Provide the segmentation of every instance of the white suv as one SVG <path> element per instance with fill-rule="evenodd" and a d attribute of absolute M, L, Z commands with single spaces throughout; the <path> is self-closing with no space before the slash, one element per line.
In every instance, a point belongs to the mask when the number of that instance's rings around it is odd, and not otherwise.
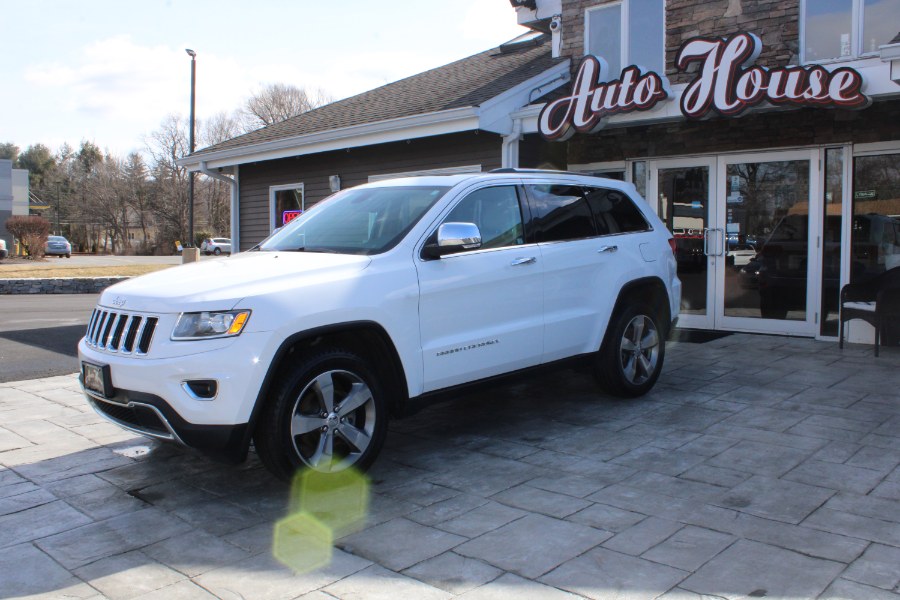
<path fill-rule="evenodd" d="M 252 250 L 221 261 L 199 262 L 143 276 L 109 287 L 102 295 L 79 347 L 82 385 L 88 400 L 100 414 L 128 429 L 157 438 L 173 440 L 236 461 L 244 460 L 251 440 L 265 466 L 284 479 L 303 466 L 325 471 L 369 467 L 383 445 L 389 416 L 401 416 L 420 401 L 456 393 L 462 385 L 551 363 L 582 361 L 590 365 L 608 392 L 622 396 L 644 395 L 654 384 L 662 368 L 666 336 L 676 317 L 681 295 L 671 236 L 630 184 L 569 173 L 504 169 L 484 174 L 396 179 L 343 190 L 312 208 Z"/>

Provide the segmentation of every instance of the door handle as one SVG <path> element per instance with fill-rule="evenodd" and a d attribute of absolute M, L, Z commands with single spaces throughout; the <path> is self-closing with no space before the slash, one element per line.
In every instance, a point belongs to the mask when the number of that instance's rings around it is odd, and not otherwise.
<path fill-rule="evenodd" d="M 613 253 L 617 252 L 619 246 L 613 245 L 609 246 L 603 246 L 599 248 L 597 252 L 600 253 Z"/>
<path fill-rule="evenodd" d="M 536 257 L 521 257 L 515 259 L 511 262 L 511 266 L 516 266 L 536 263 Z"/>

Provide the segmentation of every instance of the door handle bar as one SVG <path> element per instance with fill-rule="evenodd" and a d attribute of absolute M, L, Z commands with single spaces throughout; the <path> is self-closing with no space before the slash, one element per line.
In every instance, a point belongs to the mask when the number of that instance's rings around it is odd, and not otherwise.
<path fill-rule="evenodd" d="M 599 248 L 597 252 L 600 253 L 607 253 L 605 252 L 613 253 L 617 252 L 618 248 L 619 247 L 615 245 L 612 245 L 608 246 L 603 246 Z"/>
<path fill-rule="evenodd" d="M 516 266 L 536 263 L 536 257 L 521 257 L 515 259 L 511 262 L 511 266 Z"/>

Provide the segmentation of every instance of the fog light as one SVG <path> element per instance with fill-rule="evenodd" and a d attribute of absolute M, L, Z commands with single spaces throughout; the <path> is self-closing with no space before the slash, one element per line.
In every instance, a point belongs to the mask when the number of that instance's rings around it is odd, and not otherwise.
<path fill-rule="evenodd" d="M 183 382 L 182 386 L 188 394 L 197 399 L 206 400 L 213 399 L 217 393 L 217 380 L 191 380 Z"/>

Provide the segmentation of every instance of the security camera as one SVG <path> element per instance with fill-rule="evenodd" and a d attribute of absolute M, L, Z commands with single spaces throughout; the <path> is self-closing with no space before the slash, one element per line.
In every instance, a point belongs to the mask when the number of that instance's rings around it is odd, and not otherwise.
<path fill-rule="evenodd" d="M 551 20 L 549 26 L 551 32 L 555 32 L 561 30 L 562 25 L 560 16 L 554 16 Z"/>

